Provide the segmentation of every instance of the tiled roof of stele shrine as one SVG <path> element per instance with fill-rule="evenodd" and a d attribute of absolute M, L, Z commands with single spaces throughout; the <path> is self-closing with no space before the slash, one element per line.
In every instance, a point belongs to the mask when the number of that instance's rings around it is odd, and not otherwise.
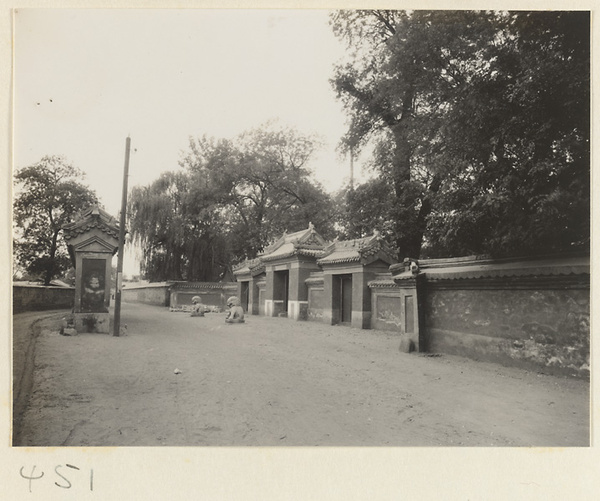
<path fill-rule="evenodd" d="M 96 205 L 93 205 L 79 214 L 76 218 L 74 222 L 67 224 L 63 226 L 64 236 L 65 240 L 69 240 L 96 228 L 110 236 L 118 239 L 119 235 L 119 225 L 115 218 Z"/>

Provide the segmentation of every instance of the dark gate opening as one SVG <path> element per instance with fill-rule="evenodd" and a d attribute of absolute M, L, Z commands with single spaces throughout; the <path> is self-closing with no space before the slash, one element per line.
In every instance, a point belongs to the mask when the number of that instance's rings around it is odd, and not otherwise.
<path fill-rule="evenodd" d="M 338 323 L 346 325 L 350 325 L 352 320 L 352 274 L 345 274 L 343 275 L 336 275 L 333 277 L 334 281 L 334 292 L 333 301 L 334 309 L 334 319 L 333 323 Z"/>
<path fill-rule="evenodd" d="M 283 271 L 276 271 L 274 274 L 274 301 L 280 304 L 280 312 L 287 313 L 288 311 L 289 285 L 289 273 L 288 269 Z"/>
<path fill-rule="evenodd" d="M 249 299 L 249 283 L 248 281 L 245 281 L 241 282 L 241 299 L 240 297 L 241 305 L 246 313 L 247 311 L 248 313 Z"/>

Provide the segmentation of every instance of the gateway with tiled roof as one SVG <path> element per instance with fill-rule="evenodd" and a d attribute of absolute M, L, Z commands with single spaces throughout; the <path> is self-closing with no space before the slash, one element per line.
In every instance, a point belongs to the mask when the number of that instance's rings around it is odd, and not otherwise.
<path fill-rule="evenodd" d="M 232 268 L 233 274 L 238 284 L 237 294 L 245 311 L 251 314 L 260 314 L 264 307 L 263 305 L 264 301 L 260 299 L 261 289 L 260 285 L 263 284 L 265 276 L 265 265 L 259 257 L 254 259 L 247 259 Z M 264 287 L 262 287 L 262 293 L 264 296 Z"/>
<path fill-rule="evenodd" d="M 305 283 L 309 289 L 308 300 L 308 318 L 317 319 L 332 324 L 344 324 L 359 328 L 370 328 L 371 302 L 368 283 L 380 274 L 388 272 L 389 265 L 396 262 L 391 249 L 386 244 L 380 233 L 376 231 L 372 236 L 351 240 L 331 242 L 324 250 L 317 263 L 323 272 L 319 278 L 315 273 Z"/>
<path fill-rule="evenodd" d="M 376 230 L 372 236 L 352 240 L 342 241 L 334 241 L 324 249 L 322 257 L 317 261 L 320 266 L 332 264 L 357 262 L 364 266 L 380 260 L 388 264 L 392 264 L 396 262 L 393 256 L 393 252 L 385 242 L 379 232 Z"/>
<path fill-rule="evenodd" d="M 284 233 L 279 239 L 265 249 L 259 256 L 262 261 L 271 261 L 291 257 L 296 255 L 300 255 L 312 257 L 320 257 L 327 243 L 316 231 L 313 224 L 310 222 L 308 228 L 291 234 Z"/>
<path fill-rule="evenodd" d="M 370 291 L 367 285 L 376 275 L 388 271 L 389 265 L 395 263 L 394 253 L 376 230 L 372 236 L 344 241 L 326 242 L 310 223 L 309 228 L 289 234 L 285 233 L 253 260 L 247 260 L 234 267 L 233 272 L 238 282 L 238 294 L 249 312 L 274 316 L 284 315 L 294 319 L 309 318 L 331 323 L 345 323 L 361 328 L 368 327 L 370 316 Z"/>
<path fill-rule="evenodd" d="M 240 263 L 232 267 L 233 274 L 237 277 L 243 275 L 256 276 L 264 272 L 265 268 L 264 264 L 260 258 L 253 259 L 247 259 Z"/>
<path fill-rule="evenodd" d="M 323 256 L 323 250 L 328 244 L 316 230 L 313 224 L 309 223 L 308 228 L 290 234 L 285 233 L 267 248 L 255 259 L 242 261 L 232 269 L 238 283 L 238 294 L 245 310 L 252 314 L 264 314 L 268 316 L 288 316 L 297 320 L 305 313 L 307 301 L 307 290 L 304 281 L 311 273 L 319 270 L 316 259 Z"/>

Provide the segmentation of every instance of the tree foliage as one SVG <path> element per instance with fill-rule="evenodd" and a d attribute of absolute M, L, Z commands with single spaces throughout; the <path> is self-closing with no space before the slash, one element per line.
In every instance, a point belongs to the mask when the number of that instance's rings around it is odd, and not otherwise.
<path fill-rule="evenodd" d="M 98 202 L 96 194 L 81 182 L 85 175 L 61 156 L 45 156 L 36 164 L 21 169 L 14 174 L 18 190 L 13 203 L 13 223 L 15 228 L 14 251 L 16 262 L 30 275 L 42 276 L 46 286 L 54 278 L 59 276 L 71 266 L 65 243 L 59 237 L 62 226 L 72 221 L 76 214 L 90 205 Z"/>
<path fill-rule="evenodd" d="M 330 19 L 335 33 L 349 43 L 350 63 L 338 65 L 332 83 L 351 117 L 350 127 L 342 145 L 357 149 L 374 142 L 373 169 L 387 186 L 394 205 L 384 215 L 394 219 L 393 233 L 401 256 L 456 255 L 468 253 L 523 254 L 566 249 L 589 242 L 589 12 L 339 11 Z"/>
<path fill-rule="evenodd" d="M 166 172 L 147 187 L 136 187 L 132 191 L 128 208 L 130 233 L 142 248 L 142 266 L 144 275 L 155 280 L 179 280 L 190 279 L 211 281 L 218 279 L 225 265 L 225 245 L 220 235 L 214 230 L 215 212 L 213 193 L 204 183 L 193 183 L 189 176 L 182 172 Z"/>
<path fill-rule="evenodd" d="M 367 181 L 353 188 L 348 186 L 342 188 L 336 195 L 338 211 L 337 218 L 340 237 L 344 239 L 356 239 L 372 235 L 376 228 L 390 245 L 394 245 L 394 202 L 393 195 L 388 184 L 385 179 L 378 177 Z"/>
<path fill-rule="evenodd" d="M 145 275 L 153 280 L 176 279 L 199 280 L 214 280 L 223 275 L 231 264 L 247 258 L 253 258 L 273 239 L 286 231 L 295 231 L 306 227 L 310 221 L 325 234 L 331 234 L 333 205 L 329 197 L 320 186 L 311 180 L 308 163 L 318 143 L 316 138 L 303 135 L 294 130 L 268 124 L 232 139 L 190 138 L 189 150 L 184 154 L 180 163 L 182 170 L 175 173 L 166 173 L 149 187 L 133 189 L 130 206 L 132 236 L 142 245 Z"/>

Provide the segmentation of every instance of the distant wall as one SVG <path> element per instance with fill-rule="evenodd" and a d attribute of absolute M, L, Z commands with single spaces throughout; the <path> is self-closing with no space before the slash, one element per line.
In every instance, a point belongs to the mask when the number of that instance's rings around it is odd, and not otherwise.
<path fill-rule="evenodd" d="M 125 284 L 122 290 L 121 296 L 123 301 L 130 302 L 135 302 L 159 306 L 164 306 L 168 307 L 170 304 L 170 289 L 173 283 L 151 283 L 153 284 L 137 285 Z"/>
<path fill-rule="evenodd" d="M 13 285 L 13 313 L 18 313 L 26 311 L 34 311 L 54 309 L 70 309 L 73 307 L 75 295 L 75 288 L 31 285 Z"/>
<path fill-rule="evenodd" d="M 170 307 L 172 311 L 186 311 L 190 309 L 192 304 L 192 298 L 196 296 L 200 297 L 200 302 L 205 305 L 222 309 L 226 308 L 227 297 L 238 296 L 238 282 L 178 282 L 173 284 L 170 289 Z"/>
<path fill-rule="evenodd" d="M 219 283 L 215 282 L 163 282 L 138 285 L 126 284 L 122 290 L 122 300 L 130 302 L 136 302 L 159 306 L 170 307 L 172 311 L 181 310 L 190 310 L 193 296 L 200 296 L 202 304 L 225 309 L 227 297 L 238 295 L 238 284 L 234 282 Z"/>

